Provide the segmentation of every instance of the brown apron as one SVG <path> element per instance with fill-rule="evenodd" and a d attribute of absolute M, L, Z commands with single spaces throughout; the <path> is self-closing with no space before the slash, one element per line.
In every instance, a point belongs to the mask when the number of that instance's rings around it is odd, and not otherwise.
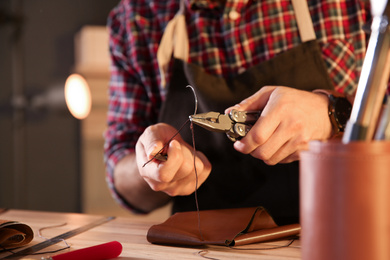
<path fill-rule="evenodd" d="M 177 128 L 181 126 L 194 111 L 194 97 L 192 91 L 185 86 L 190 85 L 195 89 L 198 99 L 198 113 L 211 111 L 222 112 L 228 107 L 236 104 L 259 90 L 262 86 L 271 85 L 287 86 L 303 90 L 324 89 L 333 89 L 318 43 L 314 40 L 310 40 L 294 48 L 280 54 L 268 61 L 250 68 L 243 73 L 228 79 L 223 78 L 208 74 L 199 66 L 174 58 L 171 68 L 171 81 L 167 86 L 167 94 L 160 113 L 160 122 L 166 122 Z M 251 156 L 239 153 L 233 147 L 233 143 L 223 134 L 213 132 L 194 126 L 196 149 L 204 153 L 212 164 L 212 171 L 209 177 L 198 189 L 198 198 L 200 210 L 232 208 L 261 206 L 267 209 L 279 225 L 299 222 L 299 188 L 298 181 L 299 173 L 298 162 L 269 166 L 262 161 Z M 194 195 L 178 196 L 173 198 L 173 212 L 196 210 Z M 184 140 L 192 144 L 190 128 L 182 130 L 181 134 Z"/>

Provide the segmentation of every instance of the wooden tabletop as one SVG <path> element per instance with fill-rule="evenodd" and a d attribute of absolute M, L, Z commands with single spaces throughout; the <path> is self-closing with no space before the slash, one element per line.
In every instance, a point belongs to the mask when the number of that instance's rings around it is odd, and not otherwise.
<path fill-rule="evenodd" d="M 151 259 L 232 259 L 236 260 L 241 259 L 297 260 L 301 258 L 300 242 L 296 239 L 290 246 L 276 249 L 258 249 L 287 245 L 290 241 L 288 240 L 257 244 L 233 248 L 218 246 L 196 247 L 181 247 L 154 245 L 149 243 L 146 239 L 147 232 L 151 225 L 159 224 L 152 220 L 137 218 L 118 217 L 110 221 L 70 238 L 65 240 L 72 247 L 61 252 L 79 249 L 112 241 L 117 241 L 121 243 L 123 247 L 123 251 L 118 259 L 140 260 Z M 43 242 L 45 239 L 38 236 L 38 231 L 43 228 L 50 227 L 41 231 L 42 236 L 49 239 L 69 231 L 91 223 L 92 222 L 103 218 L 103 216 L 69 213 L 44 212 L 20 210 L 10 210 L 0 213 L 0 219 L 18 221 L 29 225 L 33 230 L 35 235 L 33 240 L 27 247 Z M 62 242 L 51 246 L 42 250 L 44 252 L 55 250 L 65 246 L 65 243 Z M 47 257 L 54 254 L 44 254 L 40 255 L 27 256 L 19 259 L 41 259 L 41 257 Z M 11 253 L 0 253 L 0 260 Z"/>

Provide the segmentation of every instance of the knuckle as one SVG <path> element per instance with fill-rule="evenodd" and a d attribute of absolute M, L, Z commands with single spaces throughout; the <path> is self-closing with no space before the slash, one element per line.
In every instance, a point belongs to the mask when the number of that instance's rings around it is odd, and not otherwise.
<path fill-rule="evenodd" d="M 306 129 L 304 121 L 301 119 L 299 119 L 295 121 L 294 126 L 294 130 L 298 131 L 299 134 L 301 130 L 305 130 Z"/>
<path fill-rule="evenodd" d="M 150 182 L 148 183 L 150 187 L 153 191 L 159 192 L 157 191 L 162 191 L 164 187 L 162 186 L 164 185 L 154 182 Z"/>
<path fill-rule="evenodd" d="M 206 171 L 208 170 L 208 166 L 203 163 L 199 158 L 197 158 L 195 164 L 196 169 L 193 170 L 195 170 L 199 173 L 204 172 L 202 171 Z"/>
<path fill-rule="evenodd" d="M 303 131 L 301 131 L 295 138 L 294 142 L 293 143 L 294 147 L 295 147 L 299 148 L 297 147 L 303 146 L 309 142 L 310 140 L 309 135 L 307 134 Z"/>
<path fill-rule="evenodd" d="M 194 169 L 194 164 L 193 160 L 184 160 L 180 168 L 182 172 L 188 173 L 193 171 Z M 198 168 L 198 165 L 197 166 Z"/>
<path fill-rule="evenodd" d="M 289 102 L 280 101 L 278 104 L 278 108 L 277 108 L 280 114 L 287 114 L 291 113 L 291 106 Z"/>
<path fill-rule="evenodd" d="M 159 174 L 157 177 L 157 181 L 163 183 L 168 183 L 172 181 L 173 177 L 173 175 L 168 173 L 161 173 L 163 174 Z"/>
<path fill-rule="evenodd" d="M 268 159 L 270 160 L 263 160 L 265 164 L 266 163 L 268 165 L 272 166 L 276 165 L 276 162 L 274 160 Z"/>
<path fill-rule="evenodd" d="M 262 149 L 258 149 L 254 152 L 250 154 L 255 157 L 264 161 L 269 161 L 271 157 L 271 155 L 266 151 Z"/>
<path fill-rule="evenodd" d="M 259 145 L 263 145 L 261 144 L 265 143 L 266 139 L 265 138 L 261 133 L 255 132 L 252 136 L 252 140 L 254 144 Z"/>
<path fill-rule="evenodd" d="M 173 197 L 181 195 L 184 195 L 179 192 L 180 191 L 178 187 L 173 187 L 171 188 L 164 191 L 164 192 L 170 196 Z"/>

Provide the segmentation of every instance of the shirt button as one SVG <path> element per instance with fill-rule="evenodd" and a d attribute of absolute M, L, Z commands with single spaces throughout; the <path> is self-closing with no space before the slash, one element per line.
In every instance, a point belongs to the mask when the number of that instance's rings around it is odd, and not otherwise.
<path fill-rule="evenodd" d="M 240 16 L 240 14 L 235 10 L 233 10 L 229 12 L 229 17 L 231 20 L 235 20 L 239 18 Z"/>
<path fill-rule="evenodd" d="M 240 67 L 238 70 L 238 74 L 241 74 L 245 72 L 247 70 L 243 67 Z"/>

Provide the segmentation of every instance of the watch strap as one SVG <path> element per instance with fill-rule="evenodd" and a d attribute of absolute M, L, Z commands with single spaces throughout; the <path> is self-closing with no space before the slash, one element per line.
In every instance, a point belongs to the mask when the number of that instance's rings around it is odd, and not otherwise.
<path fill-rule="evenodd" d="M 350 102 L 348 98 L 343 94 L 334 90 L 318 89 L 317 89 L 312 92 L 326 95 L 327 96 L 329 100 L 328 111 L 329 118 L 331 122 L 332 126 L 332 137 L 338 135 L 342 132 L 344 132 L 345 126 L 344 124 L 341 124 L 337 118 L 337 114 L 336 113 L 341 111 L 336 111 L 336 105 L 337 99 L 341 99 L 339 98 L 345 99 L 350 105 Z"/>

